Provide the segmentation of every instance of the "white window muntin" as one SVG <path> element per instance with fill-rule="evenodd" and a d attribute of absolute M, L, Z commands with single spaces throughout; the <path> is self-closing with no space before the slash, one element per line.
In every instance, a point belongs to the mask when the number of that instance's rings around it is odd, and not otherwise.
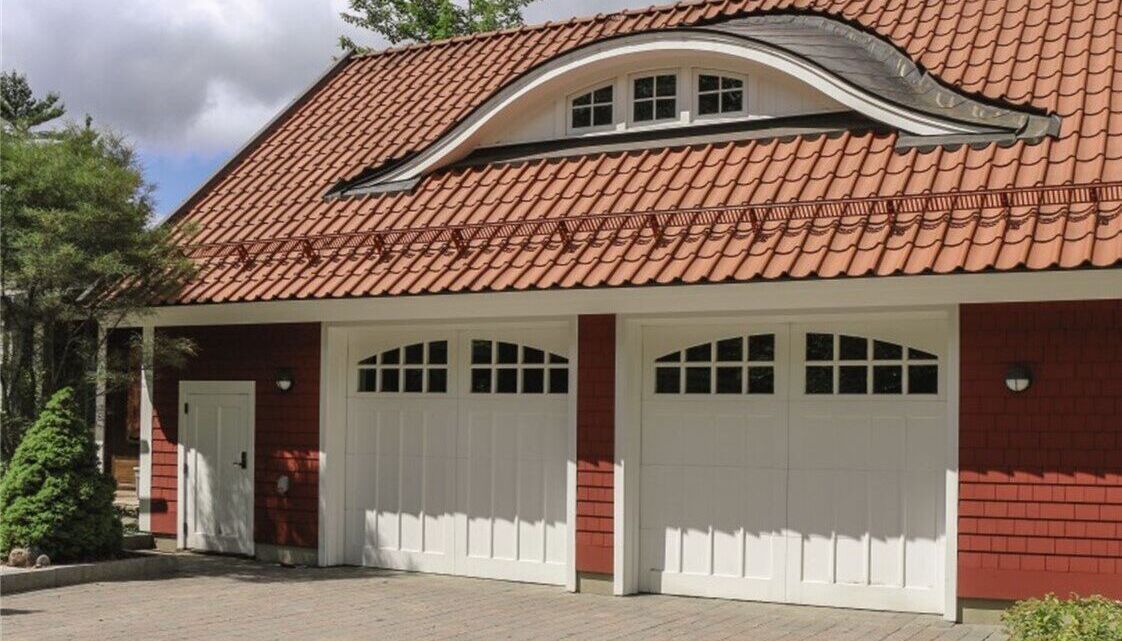
<path fill-rule="evenodd" d="M 626 76 L 626 108 L 625 120 L 629 128 L 635 129 L 683 122 L 683 111 L 688 115 L 689 110 L 683 106 L 689 104 L 683 100 L 684 90 L 683 74 L 681 68 L 659 68 L 636 72 Z M 658 76 L 674 76 L 675 91 L 672 96 L 674 101 L 674 111 L 671 117 L 657 118 L 657 100 L 671 98 L 670 94 L 661 95 L 657 92 Z M 657 88 L 652 98 L 640 98 L 636 96 L 636 81 L 644 78 L 654 78 L 653 84 Z M 635 120 L 635 106 L 637 101 L 647 101 L 652 99 L 653 120 Z"/>
<path fill-rule="evenodd" d="M 745 119 L 748 115 L 748 79 L 746 75 L 725 70 L 702 68 L 694 68 L 692 72 L 692 93 L 691 118 L 695 121 L 706 121 L 730 119 Z M 716 76 L 720 84 L 725 78 L 740 81 L 741 109 L 733 111 L 720 111 L 710 114 L 701 114 L 702 94 L 716 94 L 719 103 L 724 94 L 735 90 L 731 88 L 727 89 L 720 87 L 715 91 L 703 90 L 701 79 L 702 75 L 709 76 Z"/>
<path fill-rule="evenodd" d="M 565 130 L 571 134 L 582 134 L 615 130 L 618 123 L 622 120 L 620 116 L 620 92 L 619 83 L 616 78 L 610 78 L 586 87 L 569 95 L 565 102 Z M 579 127 L 574 125 L 574 111 L 579 108 L 588 107 L 594 123 L 595 107 L 610 107 L 611 117 L 607 123 Z M 596 102 L 595 93 L 606 89 L 611 91 L 611 102 Z M 589 105 L 576 105 L 576 101 L 586 96 L 593 97 Z"/>

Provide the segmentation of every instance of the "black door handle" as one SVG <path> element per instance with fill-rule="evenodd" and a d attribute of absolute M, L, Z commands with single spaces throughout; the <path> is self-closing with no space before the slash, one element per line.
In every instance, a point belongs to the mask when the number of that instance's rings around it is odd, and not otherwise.
<path fill-rule="evenodd" d="M 240 456 L 240 460 L 233 463 L 236 466 L 240 466 L 243 470 L 247 468 L 247 452 L 242 451 Z"/>

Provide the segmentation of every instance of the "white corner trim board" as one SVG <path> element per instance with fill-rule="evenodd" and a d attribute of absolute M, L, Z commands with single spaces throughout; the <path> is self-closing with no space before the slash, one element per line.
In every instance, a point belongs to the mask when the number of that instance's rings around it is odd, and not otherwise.
<path fill-rule="evenodd" d="M 764 65 L 791 76 L 811 86 L 844 105 L 871 118 L 914 135 L 947 135 L 979 132 L 981 128 L 939 118 L 897 105 L 852 85 L 841 78 L 808 61 L 776 47 L 732 35 L 699 30 L 680 30 L 673 33 L 654 32 L 616 38 L 562 55 L 536 68 L 496 93 L 453 129 L 412 160 L 382 177 L 378 182 L 409 181 L 461 158 L 472 148 L 475 137 L 485 126 L 516 107 L 522 99 L 578 70 L 624 57 L 655 53 L 669 54 L 720 54 Z"/>

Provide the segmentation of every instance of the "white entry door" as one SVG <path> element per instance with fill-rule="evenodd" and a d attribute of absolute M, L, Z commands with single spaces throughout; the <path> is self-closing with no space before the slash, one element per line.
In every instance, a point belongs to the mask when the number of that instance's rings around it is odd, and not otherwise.
<path fill-rule="evenodd" d="M 640 587 L 643 591 L 891 610 L 941 612 L 943 607 L 944 489 L 946 438 L 945 375 L 941 355 L 945 350 L 945 326 L 939 320 L 886 323 L 674 326 L 645 329 L 640 502 Z"/>
<path fill-rule="evenodd" d="M 346 560 L 351 563 L 391 568 L 548 583 L 564 583 L 567 556 L 565 490 L 568 432 L 568 331 L 560 327 L 544 328 L 355 331 L 350 339 L 345 517 Z"/>
<path fill-rule="evenodd" d="M 253 554 L 253 477 L 254 383 L 225 381 L 182 381 L 180 385 L 180 434 L 183 460 L 180 473 L 184 510 L 184 544 L 188 549 L 248 555 Z"/>

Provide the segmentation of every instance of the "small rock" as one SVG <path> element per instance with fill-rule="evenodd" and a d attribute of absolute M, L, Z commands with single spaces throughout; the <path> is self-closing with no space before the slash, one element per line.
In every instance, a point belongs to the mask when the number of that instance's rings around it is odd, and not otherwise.
<path fill-rule="evenodd" d="M 27 567 L 31 565 L 31 558 L 27 550 L 22 548 L 12 548 L 9 554 L 8 561 L 8 565 L 15 567 Z"/>
<path fill-rule="evenodd" d="M 45 568 L 51 566 L 51 561 L 49 557 L 45 554 L 41 554 L 36 558 L 35 565 L 36 568 Z"/>

